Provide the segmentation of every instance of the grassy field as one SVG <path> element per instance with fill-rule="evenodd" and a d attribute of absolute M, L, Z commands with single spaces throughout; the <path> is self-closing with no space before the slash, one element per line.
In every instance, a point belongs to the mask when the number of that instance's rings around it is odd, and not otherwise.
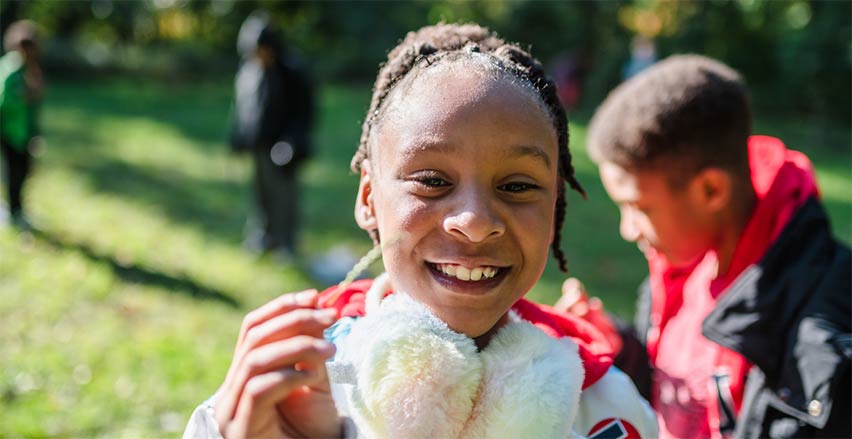
<path fill-rule="evenodd" d="M 21 235 L 8 228 L 0 232 L 0 436 L 155 437 L 179 434 L 194 406 L 213 392 L 225 374 L 241 318 L 249 310 L 281 293 L 319 285 L 301 270 L 250 255 L 240 248 L 245 211 L 248 207 L 250 164 L 246 158 L 230 155 L 225 144 L 230 88 L 228 81 L 187 85 L 115 80 L 86 83 L 58 83 L 51 86 L 44 114 L 46 144 L 26 193 L 37 232 Z M 304 169 L 306 226 L 302 242 L 306 261 L 341 243 L 360 253 L 369 249 L 369 239 L 355 227 L 351 214 L 357 180 L 347 169 L 360 132 L 359 124 L 369 100 L 369 86 L 330 86 L 322 89 L 316 159 Z M 630 314 L 634 290 L 646 268 L 637 250 L 617 237 L 617 211 L 604 195 L 594 169 L 582 150 L 586 118 L 581 113 L 571 125 L 578 175 L 590 194 L 587 202 L 572 194 L 563 239 L 571 271 L 620 315 Z M 802 121 L 760 119 L 756 131 L 780 134 L 790 146 L 807 152 L 816 161 L 822 192 L 840 238 L 852 242 L 852 183 L 849 127 L 818 130 Z M 530 296 L 552 303 L 564 277 L 552 263 Z"/>

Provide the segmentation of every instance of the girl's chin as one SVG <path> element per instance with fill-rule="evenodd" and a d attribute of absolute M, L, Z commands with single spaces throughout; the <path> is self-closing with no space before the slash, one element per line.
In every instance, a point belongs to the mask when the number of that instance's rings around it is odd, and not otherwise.
<path fill-rule="evenodd" d="M 446 323 L 449 328 L 454 331 L 473 339 L 477 339 L 490 334 L 494 332 L 505 324 L 508 318 L 506 313 L 495 319 L 493 318 L 483 319 L 479 321 L 472 321 L 469 313 L 461 316 L 446 316 L 436 313 L 436 316 L 441 320 Z"/>

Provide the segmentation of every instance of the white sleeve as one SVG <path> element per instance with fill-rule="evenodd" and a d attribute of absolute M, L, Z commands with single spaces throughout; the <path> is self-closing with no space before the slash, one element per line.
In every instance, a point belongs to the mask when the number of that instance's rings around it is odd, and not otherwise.
<path fill-rule="evenodd" d="M 216 396 L 214 395 L 196 408 L 190 418 L 183 434 L 182 439 L 224 439 L 218 429 L 218 425 L 216 421 L 213 406 Z M 359 438 L 357 427 L 351 419 L 347 416 L 341 416 L 343 427 L 343 439 L 355 439 Z M 332 384 L 332 394 L 340 393 L 339 385 Z M 339 405 L 339 396 L 335 399 L 335 403 Z"/>
<path fill-rule="evenodd" d="M 645 399 L 638 392 L 634 384 L 626 374 L 613 366 L 607 372 L 602 378 L 582 392 L 578 412 L 573 429 L 578 433 L 592 439 L 596 437 L 633 437 L 637 435 L 643 439 L 657 438 L 659 434 L 656 414 Z"/>
<path fill-rule="evenodd" d="M 213 408 L 214 396 L 209 399 L 197 407 L 192 414 L 187 425 L 182 437 L 184 439 L 223 439 L 218 429 Z"/>

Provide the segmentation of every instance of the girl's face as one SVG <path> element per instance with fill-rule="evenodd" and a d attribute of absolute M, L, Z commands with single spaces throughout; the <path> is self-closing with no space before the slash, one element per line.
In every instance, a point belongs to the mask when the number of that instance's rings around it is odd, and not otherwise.
<path fill-rule="evenodd" d="M 553 235 L 555 205 L 557 198 L 558 145 L 555 129 L 533 92 L 504 78 L 494 78 L 469 67 L 454 64 L 432 67 L 408 84 L 400 84 L 376 127 L 371 159 L 364 162 L 355 213 L 360 226 L 366 230 L 377 229 L 382 240 L 384 264 L 395 289 L 407 293 L 425 305 L 454 330 L 472 337 L 482 336 L 503 321 L 509 308 L 536 283 L 544 269 Z"/>

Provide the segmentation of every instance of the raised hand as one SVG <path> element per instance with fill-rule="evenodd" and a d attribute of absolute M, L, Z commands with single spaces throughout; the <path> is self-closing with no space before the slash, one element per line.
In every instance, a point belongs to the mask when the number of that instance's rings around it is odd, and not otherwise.
<path fill-rule="evenodd" d="M 560 298 L 554 306 L 555 310 L 572 314 L 585 320 L 597 327 L 606 337 L 610 344 L 616 354 L 621 350 L 623 342 L 612 320 L 604 308 L 602 301 L 596 297 L 589 297 L 582 282 L 577 279 L 572 277 L 565 280 L 562 286 L 562 294 Z"/>
<path fill-rule="evenodd" d="M 221 434 L 226 438 L 258 438 L 337 437 L 341 436 L 341 423 L 332 399 L 324 362 L 334 354 L 334 346 L 323 339 L 322 332 L 336 320 L 336 310 L 316 310 L 317 293 L 314 289 L 298 293 L 282 295 L 248 314 L 244 319 L 232 362 L 224 382 L 219 391 L 214 408 L 216 420 Z"/>

